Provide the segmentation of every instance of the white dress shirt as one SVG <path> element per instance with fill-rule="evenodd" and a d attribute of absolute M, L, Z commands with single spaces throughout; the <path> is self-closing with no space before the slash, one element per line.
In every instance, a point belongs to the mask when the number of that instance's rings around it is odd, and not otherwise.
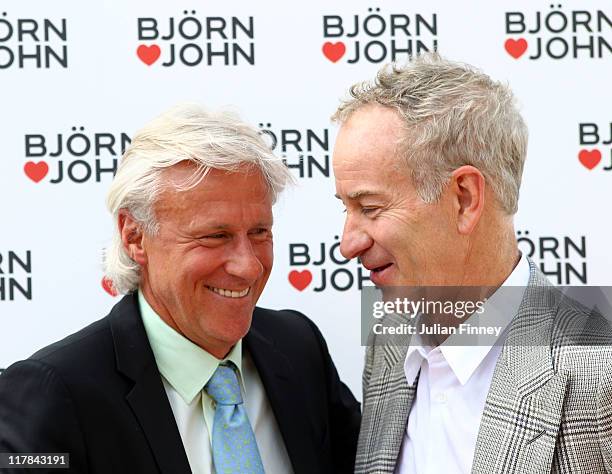
<path fill-rule="evenodd" d="M 215 408 L 213 400 L 203 389 L 221 361 L 176 332 L 155 313 L 146 300 L 139 291 L 139 303 L 144 325 L 183 444 L 192 471 L 196 474 L 215 474 L 212 455 L 212 434 Z M 238 369 L 238 378 L 247 415 L 254 433 L 266 474 L 292 474 L 293 470 L 278 425 L 257 370 L 250 356 L 242 347 L 242 341 L 238 341 L 224 360 L 228 360 L 234 363 Z"/>
<path fill-rule="evenodd" d="M 409 385 L 413 385 L 419 375 L 416 394 L 411 409 L 395 472 L 401 474 L 427 474 L 470 473 L 472 466 L 479 427 L 495 366 L 503 346 L 504 330 L 517 312 L 529 277 L 529 264 L 525 256 L 521 256 L 519 262 L 502 286 L 509 287 L 522 287 L 504 293 L 503 305 L 496 305 L 496 296 L 500 299 L 499 291 L 493 294 L 484 306 L 484 311 L 480 316 L 481 322 L 485 317 L 488 325 L 502 327 L 499 341 L 485 345 L 462 346 L 452 345 L 453 334 L 443 343 L 435 348 L 424 344 L 418 332 L 413 338 L 405 359 L 404 370 Z"/>

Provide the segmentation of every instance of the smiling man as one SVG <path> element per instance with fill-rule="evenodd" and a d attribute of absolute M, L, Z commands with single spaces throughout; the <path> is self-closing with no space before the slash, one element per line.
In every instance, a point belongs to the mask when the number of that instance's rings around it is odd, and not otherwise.
<path fill-rule="evenodd" d="M 273 155 L 255 131 L 231 114 L 207 112 L 196 106 L 182 106 L 163 114 L 135 135 L 109 190 L 107 203 L 117 225 L 114 240 L 105 257 L 106 273 L 116 290 L 126 295 L 104 319 L 10 367 L 0 375 L 0 453 L 70 453 L 70 472 L 87 473 L 281 473 L 352 473 L 360 418 L 359 405 L 339 378 L 322 336 L 312 321 L 295 311 L 274 311 L 255 307 L 271 272 L 273 262 L 272 205 L 291 176 L 284 164 Z"/>
<path fill-rule="evenodd" d="M 612 332 L 608 323 L 555 293 L 534 263 L 519 252 L 513 226 L 527 146 L 527 130 L 508 88 L 471 67 L 443 60 L 436 54 L 426 54 L 404 67 L 383 67 L 375 81 L 352 86 L 350 98 L 342 104 L 333 117 L 342 124 L 334 148 L 333 165 L 337 194 L 347 209 L 340 250 L 346 258 L 359 258 L 387 299 L 387 293 L 446 287 L 494 291 L 493 298 L 499 298 L 501 286 L 519 288 L 520 296 L 496 307 L 485 304 L 483 317 L 496 318 L 501 324 L 496 340 L 485 345 L 450 345 L 445 338 L 406 337 L 383 341 L 373 335 L 366 350 L 366 362 L 363 374 L 363 416 L 357 451 L 356 473 L 543 473 L 612 472 Z"/>

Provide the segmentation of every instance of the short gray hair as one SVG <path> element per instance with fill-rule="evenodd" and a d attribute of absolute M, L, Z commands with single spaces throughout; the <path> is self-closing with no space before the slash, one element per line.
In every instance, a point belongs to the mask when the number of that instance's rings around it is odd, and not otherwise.
<path fill-rule="evenodd" d="M 228 112 L 212 112 L 194 104 L 184 104 L 173 108 L 162 114 L 136 133 L 124 155 L 107 195 L 106 204 L 114 219 L 115 229 L 112 243 L 103 255 L 106 278 L 110 279 L 115 290 L 120 293 L 128 293 L 137 289 L 140 282 L 140 266 L 126 253 L 117 224 L 120 210 L 126 209 L 148 235 L 154 235 L 160 230 L 154 211 L 155 200 L 167 184 L 162 177 L 163 171 L 182 162 L 194 163 L 194 174 L 185 182 L 174 186 L 179 190 L 187 190 L 197 185 L 212 168 L 234 172 L 246 164 L 261 172 L 270 190 L 274 202 L 279 194 L 287 184 L 293 181 L 291 174 L 281 160 L 276 158 L 256 130 L 242 121 L 235 114 Z"/>
<path fill-rule="evenodd" d="M 470 66 L 445 60 L 436 53 L 427 53 L 412 59 L 407 66 L 387 65 L 379 71 L 374 81 L 355 84 L 350 89 L 351 98 L 342 103 L 331 119 L 340 122 L 346 121 L 353 112 L 365 105 L 377 104 L 397 110 L 407 128 L 400 146 L 417 192 L 425 202 L 434 202 L 439 198 L 453 171 L 463 165 L 471 165 L 479 169 L 492 189 L 503 211 L 511 215 L 517 212 L 520 184 L 526 154 L 528 134 L 527 128 L 517 108 L 514 97 L 508 86 L 494 81 L 490 77 Z"/>

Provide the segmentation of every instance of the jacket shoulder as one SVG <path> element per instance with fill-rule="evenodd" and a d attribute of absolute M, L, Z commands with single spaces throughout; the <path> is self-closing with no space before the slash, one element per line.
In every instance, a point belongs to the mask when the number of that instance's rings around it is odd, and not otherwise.
<path fill-rule="evenodd" d="M 127 314 L 123 314 L 130 303 L 129 297 L 123 299 L 113 307 L 109 314 L 70 335 L 39 350 L 27 359 L 30 367 L 40 367 L 44 366 L 55 371 L 58 375 L 67 382 L 72 381 L 77 382 L 84 379 L 95 379 L 95 377 L 104 373 L 114 373 L 116 367 L 113 337 L 111 322 L 113 317 L 123 318 Z M 24 361 L 13 364 L 7 371 L 14 366 L 22 366 Z"/>
<path fill-rule="evenodd" d="M 323 336 L 313 321 L 303 314 L 297 311 L 288 309 L 280 310 L 274 310 L 256 307 L 253 315 L 252 332 L 269 341 L 279 350 L 289 357 L 299 359 L 308 354 L 312 355 L 316 353 L 320 356 L 328 354 L 327 346 Z"/>
<path fill-rule="evenodd" d="M 299 311 L 288 309 L 278 310 L 256 307 L 253 316 L 253 325 L 258 329 L 262 329 L 276 331 L 280 331 L 290 329 L 314 330 L 317 326 L 308 317 Z"/>
<path fill-rule="evenodd" d="M 592 377 L 599 378 L 603 372 L 612 372 L 612 315 L 601 311 L 595 306 L 590 308 L 570 297 L 561 297 L 553 323 L 551 338 L 553 358 L 556 371 L 567 371 L 575 376 Z"/>
<path fill-rule="evenodd" d="M 35 352 L 29 359 L 48 363 L 52 365 L 62 365 L 62 362 L 70 362 L 86 356 L 93 350 L 99 350 L 100 344 L 110 332 L 108 315 L 100 320 L 96 321 L 74 333 Z"/>

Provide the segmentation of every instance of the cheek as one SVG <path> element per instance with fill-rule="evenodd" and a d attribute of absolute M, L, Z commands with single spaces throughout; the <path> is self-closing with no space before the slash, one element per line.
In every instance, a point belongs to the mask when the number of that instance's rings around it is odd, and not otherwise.
<path fill-rule="evenodd" d="M 401 221 L 395 220 L 391 220 L 382 225 L 373 227 L 370 233 L 373 240 L 386 256 L 390 258 L 397 264 L 400 269 L 408 269 L 412 268 L 425 258 L 428 253 L 426 246 L 427 239 L 420 235 L 418 229 L 412 227 Z"/>
<path fill-rule="evenodd" d="M 221 249 L 212 249 L 203 247 L 199 247 L 191 251 L 182 262 L 180 267 L 173 270 L 193 280 L 198 280 L 214 273 L 222 268 L 225 260 L 224 253 Z"/>
<path fill-rule="evenodd" d="M 410 243 L 413 238 L 413 232 L 403 222 L 393 219 L 378 222 L 371 226 L 369 233 L 374 242 L 384 249 L 388 253 L 396 256 L 401 256 L 411 244 Z"/>
<path fill-rule="evenodd" d="M 257 243 L 253 246 L 253 250 L 257 258 L 264 267 L 265 268 L 270 267 L 273 262 L 273 245 L 272 241 L 265 241 L 263 242 Z"/>

